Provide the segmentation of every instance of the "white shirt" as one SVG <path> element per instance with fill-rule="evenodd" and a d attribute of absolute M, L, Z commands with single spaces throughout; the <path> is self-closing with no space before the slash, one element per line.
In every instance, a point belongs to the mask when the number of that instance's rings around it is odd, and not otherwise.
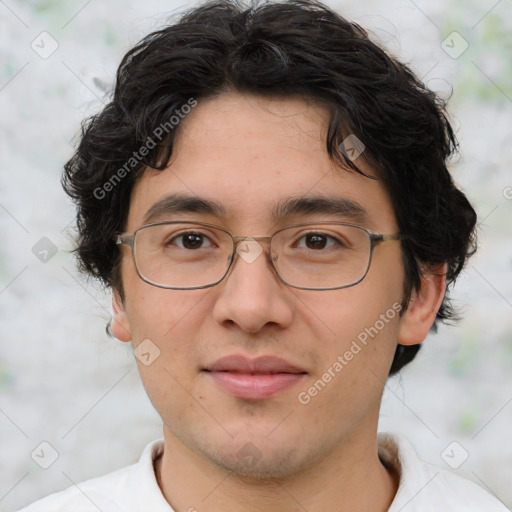
<path fill-rule="evenodd" d="M 388 512 L 510 512 L 500 501 L 493 497 L 477 485 L 446 470 L 435 467 L 420 460 L 411 444 L 402 437 L 387 433 L 379 435 L 379 455 L 386 464 L 394 466 L 400 475 L 400 485 Z M 24 508 L 20 512 L 111 512 L 175 512 L 165 499 L 158 485 L 154 470 L 153 461 L 163 452 L 163 440 L 158 440 L 149 444 L 144 450 L 138 463 L 118 470 L 101 477 L 92 479 L 50 495 Z"/>

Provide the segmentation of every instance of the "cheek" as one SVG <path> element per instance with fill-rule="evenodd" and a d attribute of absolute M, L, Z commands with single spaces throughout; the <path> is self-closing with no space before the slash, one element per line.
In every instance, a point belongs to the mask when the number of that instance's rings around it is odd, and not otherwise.
<path fill-rule="evenodd" d="M 350 302 L 340 305 L 336 327 L 336 336 L 322 342 L 322 362 L 317 371 L 299 391 L 298 401 L 306 407 L 313 417 L 321 417 L 325 428 L 349 428 L 378 410 L 383 388 L 387 379 L 395 349 L 399 323 L 398 308 L 401 303 L 385 300 L 371 305 L 358 303 L 357 307 Z"/>
<path fill-rule="evenodd" d="M 124 270 L 124 284 L 126 300 L 126 311 L 132 331 L 134 346 L 146 338 L 162 341 L 169 337 L 173 338 L 173 333 L 187 323 L 187 319 L 194 315 L 196 307 L 205 294 L 203 290 L 188 291 L 159 288 L 144 282 L 138 276 L 133 265 L 130 261 Z"/>
<path fill-rule="evenodd" d="M 178 383 L 188 389 L 190 380 L 197 369 L 198 359 L 197 333 L 203 322 L 199 316 L 201 297 L 199 293 L 160 289 L 143 283 L 138 290 L 132 290 L 133 297 L 137 297 L 136 302 L 127 301 L 127 312 L 132 330 L 132 336 L 135 352 L 146 352 L 146 345 L 158 355 L 150 365 L 146 365 L 143 358 L 137 360 L 141 378 L 152 401 L 159 400 L 160 395 L 169 393 L 173 396 L 183 391 Z M 203 289 L 200 294 L 204 295 Z"/>
<path fill-rule="evenodd" d="M 131 330 L 134 349 L 143 351 L 146 345 L 138 346 L 148 340 L 157 347 L 158 358 L 150 365 L 145 365 L 137 359 L 138 367 L 146 388 L 151 387 L 155 391 L 163 387 L 172 385 L 172 379 L 166 371 L 178 378 L 180 382 L 186 382 L 190 376 L 185 372 L 197 369 L 192 364 L 197 361 L 196 346 L 197 333 L 204 322 L 204 306 L 210 289 L 184 291 L 159 288 L 144 282 L 138 275 L 131 258 L 126 258 L 123 262 L 123 281 L 125 293 L 125 305 L 127 317 Z"/>
<path fill-rule="evenodd" d="M 311 325 L 315 324 L 322 327 L 323 338 L 325 345 L 334 347 L 338 351 L 349 345 L 352 340 L 359 339 L 363 341 L 368 330 L 375 334 L 375 328 L 379 331 L 378 335 L 384 338 L 389 338 L 395 341 L 395 336 L 398 332 L 399 320 L 399 312 L 402 296 L 402 283 L 398 280 L 378 283 L 370 279 L 365 279 L 361 283 L 349 288 L 327 292 L 317 296 L 301 296 L 301 303 L 305 305 L 304 318 L 308 317 Z"/>
<path fill-rule="evenodd" d="M 150 352 L 150 365 L 141 357 L 137 357 L 137 364 L 141 378 L 148 395 L 156 409 L 165 414 L 169 414 L 169 397 L 175 397 L 185 408 L 189 401 L 186 396 L 192 392 L 191 381 L 197 369 L 198 358 L 196 341 L 198 328 L 202 325 L 201 318 L 197 318 L 201 298 L 198 293 L 160 289 L 142 282 L 131 290 L 132 297 L 137 297 L 136 301 L 127 301 L 127 312 L 132 329 L 135 355 Z"/>
<path fill-rule="evenodd" d="M 340 306 L 336 322 L 332 322 L 334 334 L 331 339 L 324 342 L 324 368 L 330 368 L 337 361 L 343 366 L 343 373 L 353 377 L 361 374 L 359 369 L 364 368 L 366 374 L 373 372 L 385 379 L 396 347 L 400 319 L 399 315 L 400 301 L 387 298 L 373 303 L 352 303 Z"/>
<path fill-rule="evenodd" d="M 326 385 L 335 392 L 327 393 L 318 401 L 340 400 L 335 395 L 351 397 L 371 394 L 379 396 L 383 384 L 386 380 L 395 350 L 399 331 L 403 273 L 401 268 L 395 264 L 392 270 L 380 261 L 374 260 L 366 278 L 355 286 L 314 296 L 304 297 L 304 302 L 315 312 L 317 319 L 316 323 L 326 325 L 325 331 L 330 335 L 321 339 L 322 365 L 319 375 L 315 375 L 316 379 L 330 382 Z"/>

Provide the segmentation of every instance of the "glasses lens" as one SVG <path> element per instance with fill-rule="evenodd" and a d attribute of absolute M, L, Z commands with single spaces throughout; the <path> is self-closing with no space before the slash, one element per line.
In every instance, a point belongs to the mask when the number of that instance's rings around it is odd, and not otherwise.
<path fill-rule="evenodd" d="M 354 226 L 326 223 L 319 223 L 288 227 L 276 233 L 272 239 L 270 250 L 275 267 L 282 280 L 292 286 L 310 289 L 336 288 L 356 284 L 364 277 L 369 267 L 371 251 L 371 238 L 365 230 Z M 170 288 L 192 288 L 212 285 L 220 281 L 227 272 L 233 253 L 233 240 L 228 233 L 220 229 L 191 222 L 178 222 L 145 226 L 136 231 L 134 249 L 135 262 L 139 273 L 143 279 L 152 284 Z"/>
<path fill-rule="evenodd" d="M 172 288 L 188 288 L 199 287 L 214 283 L 222 279 L 228 267 L 233 250 L 233 242 L 230 236 L 222 230 L 199 224 L 183 222 L 151 225 L 142 227 L 136 232 L 134 248 L 134 255 L 137 268 L 142 278 L 155 285 Z"/>
<path fill-rule="evenodd" d="M 371 250 L 371 240 L 369 234 L 362 228 L 351 226 L 334 224 L 310 225 L 296 226 L 280 230 L 274 237 L 272 241 L 272 251 L 274 255 L 274 263 L 281 278 L 290 285 L 312 289 L 331 288 L 346 286 L 359 282 L 365 275 L 369 266 Z"/>

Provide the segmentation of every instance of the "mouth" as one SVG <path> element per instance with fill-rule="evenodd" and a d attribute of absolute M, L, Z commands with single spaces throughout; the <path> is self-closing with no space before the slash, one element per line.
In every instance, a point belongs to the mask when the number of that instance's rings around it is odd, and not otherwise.
<path fill-rule="evenodd" d="M 296 384 L 307 375 L 306 371 L 282 359 L 268 356 L 263 356 L 253 359 L 235 355 L 222 358 L 202 370 L 208 377 L 213 379 L 216 385 L 236 398 L 247 400 L 262 400 L 270 398 Z"/>

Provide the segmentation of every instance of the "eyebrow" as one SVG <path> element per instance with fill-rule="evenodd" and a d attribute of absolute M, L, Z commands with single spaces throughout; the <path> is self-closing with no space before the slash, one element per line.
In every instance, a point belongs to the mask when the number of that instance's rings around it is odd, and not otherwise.
<path fill-rule="evenodd" d="M 368 212 L 361 204 L 354 200 L 339 196 L 313 195 L 307 196 L 289 197 L 281 200 L 273 208 L 271 214 L 273 221 L 278 221 L 294 215 L 310 215 L 315 214 L 336 215 L 352 221 L 365 222 L 368 218 Z M 185 213 L 198 213 L 209 214 L 221 218 L 228 217 L 228 211 L 224 206 L 207 198 L 179 193 L 175 193 L 166 196 L 158 201 L 149 208 L 144 217 L 143 224 L 147 223 L 163 216 Z"/>
<path fill-rule="evenodd" d="M 226 209 L 218 203 L 201 197 L 175 193 L 166 196 L 151 206 L 144 216 L 143 223 L 146 223 L 158 217 L 179 213 L 201 213 L 210 214 L 219 217 L 226 217 Z"/>
<path fill-rule="evenodd" d="M 368 220 L 368 212 L 361 204 L 354 200 L 345 197 L 335 196 L 314 195 L 312 196 L 303 196 L 286 198 L 278 203 L 272 212 L 272 217 L 274 221 L 280 220 L 287 217 L 298 214 L 309 215 L 314 214 L 337 215 L 353 221 L 364 222 Z"/>

